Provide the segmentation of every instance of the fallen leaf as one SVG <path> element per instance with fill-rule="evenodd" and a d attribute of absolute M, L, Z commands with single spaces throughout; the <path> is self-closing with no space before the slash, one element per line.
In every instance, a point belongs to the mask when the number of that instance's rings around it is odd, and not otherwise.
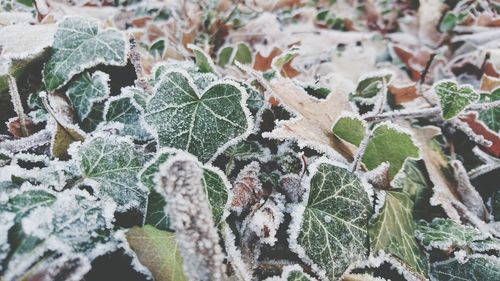
<path fill-rule="evenodd" d="M 274 96 L 283 104 L 298 115 L 296 118 L 278 122 L 276 129 L 269 133 L 263 133 L 264 137 L 276 139 L 284 139 L 289 138 L 298 141 L 299 146 L 307 146 L 320 151 L 329 153 L 338 157 L 339 154 L 351 162 L 355 153 L 355 147 L 341 140 L 332 133 L 332 127 L 335 122 L 343 111 L 352 111 L 348 98 L 348 93 L 354 91 L 354 85 L 342 78 L 337 79 L 337 88 L 332 91 L 325 100 L 320 100 L 310 96 L 302 89 L 293 83 L 290 79 L 280 77 L 273 80 L 269 83 L 270 88 Z"/>
<path fill-rule="evenodd" d="M 487 140 L 492 142 L 492 145 L 490 147 L 480 146 L 479 145 L 480 149 L 487 153 L 496 157 L 500 157 L 500 138 L 499 134 L 489 129 L 482 121 L 478 120 L 476 112 L 471 112 L 462 115 L 458 118 L 468 124 L 469 126 L 475 134 L 483 136 Z"/>

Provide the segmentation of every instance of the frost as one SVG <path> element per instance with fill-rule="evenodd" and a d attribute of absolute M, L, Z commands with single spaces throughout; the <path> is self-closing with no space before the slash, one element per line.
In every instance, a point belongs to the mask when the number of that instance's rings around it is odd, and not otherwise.
<path fill-rule="evenodd" d="M 470 85 L 459 86 L 453 81 L 440 81 L 434 85 L 434 90 L 439 98 L 439 102 L 442 112 L 442 117 L 447 120 L 452 118 L 456 116 L 472 103 L 476 102 L 480 96 L 474 90 Z"/>
<path fill-rule="evenodd" d="M 59 25 L 54 39 L 53 50 L 51 57 L 45 65 L 43 71 L 43 79 L 46 87 L 49 92 L 53 91 L 61 87 L 65 84 L 75 75 L 86 69 L 102 63 L 110 65 L 125 65 L 128 46 L 123 34 L 115 29 L 100 30 L 97 22 L 86 18 L 78 17 L 66 17 Z"/>
<path fill-rule="evenodd" d="M 283 221 L 284 220 L 285 200 L 284 196 L 280 194 L 272 194 L 262 206 L 253 213 L 248 224 L 250 229 L 257 234 L 262 242 L 273 246 L 277 239 L 276 237 L 278 229 Z"/>
<path fill-rule="evenodd" d="M 108 97 L 110 93 L 110 90 L 108 85 L 109 81 L 109 75 L 100 71 L 93 72 L 91 75 L 87 70 L 85 72 L 77 76 L 76 79 L 69 84 L 66 94 L 70 100 L 72 105 L 76 112 L 80 121 L 85 119 L 91 111 L 93 104 L 97 102 L 102 101 Z"/>
<path fill-rule="evenodd" d="M 104 198 L 109 197 L 118 204 L 117 211 L 124 212 L 130 209 L 137 209 L 144 212 L 148 190 L 138 184 L 137 174 L 141 170 L 145 160 L 145 156 L 133 147 L 129 140 L 121 137 L 110 137 L 109 135 L 101 134 L 88 139 L 79 146 L 72 146 L 70 154 L 76 158 L 85 179 L 91 186 L 95 187 L 95 191 L 98 197 Z"/>
<path fill-rule="evenodd" d="M 252 122 L 245 104 L 247 96 L 246 91 L 234 82 L 218 82 L 207 89 L 202 95 L 198 94 L 191 78 L 184 72 L 173 71 L 165 74 L 155 89 L 155 94 L 148 102 L 144 117 L 145 121 L 157 137 L 159 147 L 170 147 L 182 149 L 197 156 L 202 162 L 206 162 L 214 157 L 229 145 L 236 142 L 240 138 L 249 134 Z"/>
<path fill-rule="evenodd" d="M 173 156 L 184 153 L 180 150 L 168 148 L 164 148 L 157 153 L 156 157 L 144 165 L 145 169 L 141 170 L 138 176 L 142 184 L 149 189 L 148 205 L 146 214 L 145 223 L 153 225 L 159 229 L 164 230 L 169 230 L 171 228 L 168 216 L 165 212 L 166 201 L 162 195 L 160 184 L 156 181 L 160 166 Z M 203 170 L 203 177 L 202 181 L 205 192 L 210 205 L 215 223 L 218 224 L 223 220 L 225 206 L 228 201 L 228 193 L 230 185 L 225 176 L 219 169 L 206 164 L 204 165 L 198 162 L 198 164 Z"/>
<path fill-rule="evenodd" d="M 240 214 L 247 211 L 255 204 L 260 201 L 263 192 L 261 183 L 258 177 L 260 169 L 258 162 L 252 162 L 243 168 L 238 175 L 237 179 L 233 182 L 233 188 L 231 191 L 232 195 L 232 199 L 229 204 L 230 210 Z"/>
<path fill-rule="evenodd" d="M 106 101 L 103 114 L 104 120 L 110 123 L 118 123 L 123 125 L 122 134 L 130 136 L 138 140 L 143 141 L 153 138 L 142 125 L 141 121 L 141 117 L 144 112 L 145 101 L 143 92 L 137 88 L 128 87 L 123 89 L 122 90 L 122 94 L 111 98 Z"/>
<path fill-rule="evenodd" d="M 344 273 L 351 263 L 363 260 L 368 256 L 368 232 L 366 228 L 371 211 L 370 200 L 361 180 L 351 173 L 342 165 L 323 158 L 318 160 L 309 167 L 310 176 L 305 180 L 306 190 L 306 195 L 303 203 L 298 205 L 296 209 L 292 214 L 292 220 L 289 232 L 290 248 L 311 265 L 313 270 L 323 278 L 335 279 Z M 329 223 L 324 219 L 327 214 L 330 218 Z"/>
<path fill-rule="evenodd" d="M 183 267 L 186 274 L 190 280 L 221 280 L 225 279 L 225 274 L 222 262 L 224 257 L 221 249 L 218 243 L 218 237 L 216 229 L 213 222 L 208 201 L 204 192 L 202 182 L 203 171 L 199 166 L 196 160 L 187 154 L 178 154 L 170 159 L 160 167 L 160 176 L 159 180 L 167 198 L 167 209 L 170 216 L 172 225 L 176 232 L 176 238 L 182 255 L 184 259 Z"/>

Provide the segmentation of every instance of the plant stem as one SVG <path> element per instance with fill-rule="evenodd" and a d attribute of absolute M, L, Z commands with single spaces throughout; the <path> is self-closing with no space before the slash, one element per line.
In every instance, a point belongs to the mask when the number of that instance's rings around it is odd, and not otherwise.
<path fill-rule="evenodd" d="M 28 131 L 26 127 L 26 118 L 22 105 L 20 94 L 19 94 L 16 82 L 13 76 L 9 74 L 8 78 L 9 92 L 11 97 L 11 101 L 13 105 L 15 111 L 19 119 L 21 130 L 24 137 L 26 137 L 29 135 Z"/>

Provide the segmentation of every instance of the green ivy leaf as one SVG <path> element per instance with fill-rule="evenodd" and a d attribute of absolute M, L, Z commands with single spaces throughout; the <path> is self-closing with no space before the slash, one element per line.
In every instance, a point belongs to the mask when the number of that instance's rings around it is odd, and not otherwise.
<path fill-rule="evenodd" d="M 242 64 L 251 64 L 253 61 L 253 57 L 252 52 L 249 46 L 245 43 L 241 42 L 235 45 L 237 46 L 228 46 L 221 49 L 218 56 L 218 66 L 224 67 L 225 65 L 234 63 L 235 60 Z"/>
<path fill-rule="evenodd" d="M 466 107 L 475 102 L 479 99 L 479 95 L 476 93 L 472 87 L 467 85 L 460 87 L 453 81 L 441 81 L 434 85 L 434 89 L 438 97 L 440 106 L 442 111 L 442 117 L 447 120 L 453 118 L 463 111 Z"/>
<path fill-rule="evenodd" d="M 126 236 L 131 249 L 135 252 L 140 262 L 151 271 L 153 276 L 156 281 L 179 281 L 188 280 L 184 274 L 182 258 L 178 250 L 178 248 L 174 233 L 159 230 L 149 225 L 145 225 L 144 227 L 134 227 L 127 231 Z"/>
<path fill-rule="evenodd" d="M 473 255 L 466 258 L 465 262 L 458 259 L 454 258 L 441 262 L 437 262 L 431 265 L 430 275 L 432 280 L 447 281 L 470 280 L 500 280 L 500 259 L 497 257 L 485 255 Z"/>
<path fill-rule="evenodd" d="M 417 224 L 417 228 L 415 234 L 420 243 L 428 250 L 436 249 L 447 250 L 452 250 L 456 248 L 463 248 L 468 246 L 472 241 L 484 240 L 488 238 L 486 235 L 482 234 L 478 230 L 473 227 L 459 224 L 451 219 L 436 218 L 430 223 L 425 221 L 421 221 Z"/>
<path fill-rule="evenodd" d="M 413 219 L 413 211 L 414 203 L 406 193 L 400 190 L 394 190 L 386 191 L 385 202 L 377 217 L 374 218 L 369 228 L 370 238 L 370 242 L 373 253 L 378 254 L 381 250 L 390 254 L 400 261 L 411 272 L 417 275 L 424 280 L 428 270 L 427 258 L 424 252 L 420 248 L 414 234 L 416 226 Z"/>
<path fill-rule="evenodd" d="M 164 75 L 156 90 L 154 95 L 148 102 L 144 118 L 146 122 L 156 133 L 160 147 L 170 147 L 182 149 L 197 156 L 203 162 L 207 162 L 229 142 L 246 135 L 251 127 L 251 122 L 248 111 L 245 105 L 246 93 L 242 88 L 231 82 L 221 82 L 210 87 L 202 95 L 198 94 L 191 79 L 184 73 L 172 71 Z"/>
<path fill-rule="evenodd" d="M 413 141 L 410 135 L 386 124 L 381 124 L 375 128 L 369 141 L 362 159 L 363 162 L 369 170 L 375 169 L 384 162 L 389 162 L 390 165 L 389 170 L 389 175 L 391 179 L 395 176 L 403 165 L 405 160 L 410 157 L 416 158 L 419 157 L 419 149 Z"/>
<path fill-rule="evenodd" d="M 354 100 L 358 100 L 363 102 L 367 102 L 380 94 L 385 94 L 387 90 L 387 86 L 390 82 L 392 78 L 392 74 L 388 73 L 379 73 L 377 72 L 360 79 L 357 86 L 355 90 L 351 95 Z"/>
<path fill-rule="evenodd" d="M 69 84 L 66 94 L 69 99 L 80 121 L 84 120 L 90 113 L 94 103 L 105 99 L 110 95 L 110 90 L 108 85 L 109 79 L 109 75 L 101 71 L 97 71 L 91 74 L 87 70 L 85 72 L 77 76 L 77 78 Z"/>
<path fill-rule="evenodd" d="M 212 60 L 209 55 L 202 50 L 202 49 L 195 45 L 189 44 L 187 47 L 192 50 L 195 56 L 196 65 L 201 73 L 217 73 L 215 69 L 215 66 Z"/>
<path fill-rule="evenodd" d="M 361 119 L 355 116 L 341 116 L 335 123 L 332 129 L 334 135 L 341 139 L 354 145 L 359 146 L 361 142 L 364 137 L 366 129 L 366 126 Z"/>
<path fill-rule="evenodd" d="M 124 34 L 114 29 L 100 30 L 97 22 L 86 18 L 78 17 L 66 17 L 59 25 L 55 36 L 52 55 L 46 63 L 43 70 L 43 78 L 47 91 L 51 92 L 63 86 L 75 75 L 89 68 L 99 64 L 116 65 L 126 65 L 127 43 Z"/>
<path fill-rule="evenodd" d="M 367 230 L 368 220 L 371 213 L 371 204 L 368 194 L 359 178 L 341 165 L 324 159 L 316 161 L 309 169 L 310 173 L 305 200 L 292 214 L 292 223 L 290 231 L 290 248 L 304 258 L 313 265 L 313 270 L 332 280 L 336 280 L 348 268 L 351 263 L 366 260 L 368 253 L 368 234 Z"/>
<path fill-rule="evenodd" d="M 163 196 L 156 190 L 156 186 L 155 178 L 159 170 L 160 165 L 165 162 L 171 157 L 180 152 L 179 150 L 166 148 L 159 151 L 156 157 L 147 164 L 143 170 L 139 173 L 139 177 L 142 184 L 147 187 L 150 191 L 145 223 L 153 225 L 157 228 L 163 230 L 170 230 L 170 224 L 167 213 L 165 213 L 166 202 Z M 204 165 L 200 164 L 203 169 L 203 183 L 207 196 L 208 201 L 211 208 L 214 221 L 217 226 L 222 220 L 223 214 L 228 197 L 228 183 L 221 171 L 209 165 Z"/>
<path fill-rule="evenodd" d="M 152 138 L 148 131 L 142 126 L 140 119 L 144 110 L 145 103 L 142 91 L 132 87 L 122 88 L 122 93 L 118 96 L 112 97 L 105 103 L 104 114 L 105 121 L 115 123 L 119 123 L 123 125 L 123 134 L 130 136 L 137 140 L 144 141 Z"/>
<path fill-rule="evenodd" d="M 423 173 L 419 166 L 418 160 L 407 159 L 392 184 L 396 188 L 402 189 L 410 198 L 414 202 L 413 215 L 414 220 L 417 219 L 423 219 L 429 217 L 429 212 L 431 207 L 429 202 L 433 194 L 432 188 L 432 184 Z"/>
<path fill-rule="evenodd" d="M 117 211 L 123 212 L 132 209 L 144 210 L 148 190 L 138 185 L 137 173 L 142 169 L 145 158 L 142 154 L 134 148 L 132 143 L 127 139 L 115 136 L 97 135 L 97 136 L 87 140 L 79 147 L 77 152 L 72 152 L 72 156 L 77 156 L 82 173 L 85 179 L 90 181 L 90 184 L 95 187 L 95 192 L 98 197 L 111 197 L 118 205 Z"/>
<path fill-rule="evenodd" d="M 73 264 L 75 268 L 82 267 L 79 271 L 66 274 L 83 274 L 89 269 L 88 265 L 94 258 L 117 248 L 117 244 L 112 235 L 112 225 L 115 203 L 105 203 L 96 200 L 80 190 L 68 190 L 55 194 L 35 188 L 28 190 L 13 197 L 9 201 L 9 208 L 16 211 L 16 219 L 20 222 L 9 233 L 9 239 L 12 246 L 6 271 L 3 276 L 8 280 L 15 280 L 29 272 L 36 272 L 38 266 L 43 263 L 45 267 L 63 266 L 63 262 L 74 258 L 81 259 L 82 264 Z M 30 205 L 29 200 L 35 200 Z M 56 270 L 54 273 L 61 273 Z"/>
<path fill-rule="evenodd" d="M 479 114 L 479 119 L 484 122 L 487 126 L 488 128 L 497 133 L 500 132 L 500 108 L 496 107 L 498 108 L 493 108 L 486 110 L 480 111 Z M 491 94 L 482 94 L 481 97 L 481 101 L 484 102 L 492 102 L 496 101 L 500 99 L 500 88 L 496 88 Z"/>

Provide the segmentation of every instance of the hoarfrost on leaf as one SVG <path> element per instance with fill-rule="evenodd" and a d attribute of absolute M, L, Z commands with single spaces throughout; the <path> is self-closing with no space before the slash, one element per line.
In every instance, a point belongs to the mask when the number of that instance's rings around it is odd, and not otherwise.
<path fill-rule="evenodd" d="M 80 121 L 83 121 L 90 113 L 94 103 L 105 99 L 110 95 L 110 90 L 108 85 L 109 79 L 109 75 L 101 71 L 97 71 L 91 74 L 87 71 L 86 71 L 79 75 L 78 75 L 76 79 L 70 83 L 66 92 L 67 97 L 69 98 L 74 109 Z"/>
<path fill-rule="evenodd" d="M 448 260 L 435 263 L 431 265 L 430 274 L 430 280 L 448 281 L 469 280 L 500 280 L 500 259 L 494 256 L 482 255 L 475 254 L 475 255 L 468 256 L 464 262 L 456 258 L 452 258 Z"/>
<path fill-rule="evenodd" d="M 384 205 L 377 216 L 373 220 L 369 228 L 370 238 L 370 243 L 373 253 L 376 255 L 381 251 L 391 254 L 397 259 L 403 261 L 403 266 L 424 280 L 428 270 L 427 258 L 424 252 L 420 248 L 414 234 L 416 226 L 413 217 L 413 213 L 414 203 L 406 193 L 400 190 L 392 189 L 386 192 Z"/>
<path fill-rule="evenodd" d="M 371 213 L 371 205 L 369 195 L 362 181 L 342 165 L 325 159 L 319 159 L 309 169 L 310 175 L 306 183 L 306 199 L 292 214 L 292 221 L 290 231 L 289 229 L 291 249 L 307 260 L 311 264 L 314 271 L 324 278 L 334 280 L 341 276 L 351 264 L 365 260 L 368 255 L 368 235 L 367 226 L 369 217 Z"/>
<path fill-rule="evenodd" d="M 104 30 L 100 30 L 97 22 L 88 18 L 78 17 L 68 17 L 59 23 L 57 31 L 55 35 L 52 54 L 43 69 L 43 78 L 47 91 L 51 92 L 63 86 L 75 75 L 86 69 L 100 64 L 115 65 L 125 65 L 128 48 L 127 42 L 123 33 L 111 28 Z"/>
<path fill-rule="evenodd" d="M 439 99 L 440 106 L 442 111 L 442 117 L 447 120 L 452 118 L 456 116 L 464 110 L 468 106 L 473 103 L 477 101 L 480 97 L 471 86 L 467 85 L 459 87 L 456 82 L 452 81 L 440 81 L 433 87 Z"/>
<path fill-rule="evenodd" d="M 245 90 L 233 82 L 220 82 L 212 85 L 203 94 L 199 95 L 192 81 L 185 72 L 172 71 L 164 75 L 156 88 L 154 96 L 149 100 L 144 117 L 145 121 L 157 135 L 159 147 L 170 147 L 182 149 L 197 156 L 203 163 L 210 160 L 228 144 L 249 133 L 251 126 L 251 120 L 245 104 L 246 94 Z"/>
<path fill-rule="evenodd" d="M 142 153 L 135 149 L 129 140 L 121 137 L 112 137 L 105 135 L 98 135 L 87 140 L 79 146 L 75 146 L 72 155 L 78 159 L 81 171 L 85 179 L 90 180 L 90 184 L 95 187 L 95 191 L 98 197 L 109 197 L 117 203 L 117 210 L 122 212 L 132 209 L 137 209 L 144 212 L 148 190 L 138 184 L 137 174 L 142 168 L 145 161 L 145 157 Z"/>

